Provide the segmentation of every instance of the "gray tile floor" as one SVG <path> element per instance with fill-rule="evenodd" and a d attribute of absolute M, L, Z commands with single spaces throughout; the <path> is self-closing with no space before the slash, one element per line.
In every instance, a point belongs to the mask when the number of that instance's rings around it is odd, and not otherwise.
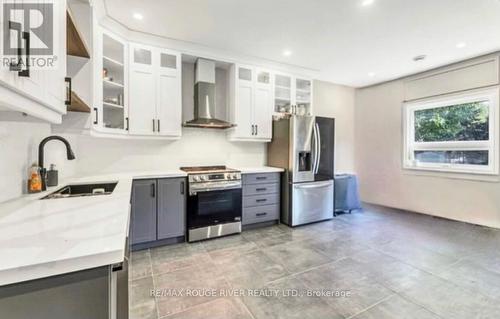
<path fill-rule="evenodd" d="M 239 235 L 193 244 L 177 244 L 133 253 L 131 268 L 131 318 L 214 318 L 218 319 L 239 318 L 309 318 L 313 319 L 332 318 L 420 318 L 500 318 L 500 231 L 487 228 L 374 206 L 366 205 L 365 210 L 337 217 L 333 220 L 293 229 L 280 225 L 243 232 Z"/>

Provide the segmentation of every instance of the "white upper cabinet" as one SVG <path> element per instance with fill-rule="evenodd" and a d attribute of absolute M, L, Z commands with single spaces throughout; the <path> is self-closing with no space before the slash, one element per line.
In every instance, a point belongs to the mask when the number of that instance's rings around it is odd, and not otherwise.
<path fill-rule="evenodd" d="M 180 54 L 169 50 L 159 49 L 156 56 L 159 58 L 158 74 L 156 80 L 156 97 L 157 131 L 159 135 L 163 136 L 180 137 L 182 132 L 182 98 L 181 75 L 181 58 Z"/>
<path fill-rule="evenodd" d="M 25 1 L 12 1 L 15 10 L 10 14 L 11 20 L 4 22 L 10 29 L 10 35 L 14 40 L 10 43 L 20 43 L 20 48 L 18 56 L 12 56 L 13 67 L 4 66 L 0 67 L 0 104 L 3 108 L 25 113 L 52 123 L 60 123 L 62 115 L 66 113 L 65 98 L 65 84 L 64 79 L 66 72 L 66 1 L 55 1 L 53 7 L 45 6 L 43 0 Z M 35 4 L 30 13 L 30 25 L 40 25 L 38 33 L 47 34 L 54 32 L 53 47 L 53 52 L 51 56 L 40 55 L 37 51 L 42 45 L 46 45 L 42 39 L 37 38 L 36 34 L 30 31 L 24 23 L 24 13 L 23 3 Z M 56 60 L 55 67 L 51 69 L 44 67 L 42 63 L 48 63 L 52 57 Z M 51 13 L 53 18 L 53 24 L 47 23 L 46 19 Z M 33 65 L 34 60 L 38 65 Z M 16 63 L 23 60 L 21 64 Z M 54 10 L 48 13 L 47 10 Z"/>
<path fill-rule="evenodd" d="M 254 136 L 255 129 L 253 121 L 253 110 L 255 90 L 254 83 L 254 70 L 248 67 L 239 66 L 235 68 L 237 73 L 236 77 L 235 98 L 233 109 L 230 113 L 235 114 L 230 122 L 237 124 L 231 137 L 234 138 L 253 138 Z"/>
<path fill-rule="evenodd" d="M 130 67 L 130 102 L 129 106 L 130 128 L 130 135 L 145 135 L 177 138 L 181 136 L 182 106 L 181 95 L 181 58 L 179 53 L 164 49 L 136 44 L 130 44 L 130 51 L 131 58 Z"/>
<path fill-rule="evenodd" d="M 155 75 L 156 71 L 153 65 L 154 52 L 154 48 L 135 44 L 130 44 L 130 57 L 131 57 L 129 74 L 130 84 L 129 95 L 130 93 L 129 116 L 129 126 L 130 134 L 137 135 L 154 135 L 156 131 L 156 82 Z"/>
<path fill-rule="evenodd" d="M 253 141 L 261 141 L 266 142 L 271 140 L 272 136 L 272 119 L 273 97 L 273 90 L 271 72 L 266 70 L 261 70 L 253 67 L 240 65 L 234 65 L 231 69 L 231 84 L 230 88 L 231 92 L 230 111 L 230 121 L 237 126 L 229 133 L 230 140 Z"/>
<path fill-rule="evenodd" d="M 66 75 L 66 69 L 67 51 L 66 40 L 67 34 L 66 27 L 67 23 L 66 20 L 67 18 L 65 1 L 61 1 L 53 8 L 58 12 L 53 16 L 58 20 L 53 22 L 58 25 L 59 33 L 59 37 L 53 40 L 59 44 L 58 63 L 59 67 L 53 70 L 50 70 L 40 73 L 40 80 L 47 85 L 42 85 L 47 103 L 53 107 L 58 113 L 65 113 L 67 107 L 65 103 L 66 97 L 66 89 L 64 84 Z M 45 23 L 43 32 L 49 32 L 50 25 Z"/>
<path fill-rule="evenodd" d="M 302 115 L 312 115 L 312 80 L 307 78 L 298 77 L 290 75 L 278 73 L 275 73 L 274 77 L 275 81 L 274 90 L 275 94 L 274 101 L 274 113 L 288 114 L 291 113 Z"/>
<path fill-rule="evenodd" d="M 312 80 L 309 79 L 295 78 L 295 99 L 294 104 L 296 108 L 295 112 L 301 115 L 312 115 Z"/>
<path fill-rule="evenodd" d="M 121 137 L 156 138 L 177 138 L 181 136 L 182 122 L 181 59 L 180 53 L 154 46 L 127 42 L 115 34 L 96 26 L 94 34 L 94 71 L 95 75 L 94 88 L 94 110 L 93 127 L 98 135 Z"/>
<path fill-rule="evenodd" d="M 290 112 L 290 107 L 292 104 L 292 77 L 288 75 L 280 74 L 275 74 L 275 107 L 274 111 L 281 113 L 286 113 Z"/>
<path fill-rule="evenodd" d="M 181 136 L 182 108 L 181 75 L 181 58 L 179 53 L 164 49 L 138 44 L 130 44 L 130 103 L 129 107 L 130 127 L 130 135 L 145 135 L 177 138 Z"/>
<path fill-rule="evenodd" d="M 126 134 L 128 127 L 128 95 L 127 60 L 128 54 L 126 42 L 116 35 L 100 28 L 96 28 L 94 47 L 94 100 L 93 117 L 94 129 L 101 133 L 120 134 Z"/>
<path fill-rule="evenodd" d="M 266 70 L 261 70 L 257 69 L 256 72 L 255 99 L 253 119 L 255 127 L 255 136 L 259 139 L 270 140 L 272 137 L 272 118 L 273 96 L 273 89 L 271 81 L 271 73 Z"/>

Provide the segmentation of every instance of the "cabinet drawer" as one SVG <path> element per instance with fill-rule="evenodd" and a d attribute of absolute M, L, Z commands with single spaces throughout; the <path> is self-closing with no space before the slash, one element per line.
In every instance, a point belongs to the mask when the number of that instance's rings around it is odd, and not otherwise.
<path fill-rule="evenodd" d="M 259 195 L 247 196 L 243 197 L 243 207 L 248 207 L 261 206 L 278 204 L 279 202 L 279 194 L 267 194 L 263 195 Z"/>
<path fill-rule="evenodd" d="M 245 225 L 263 222 L 275 220 L 279 219 L 279 205 L 266 205 L 268 206 L 263 206 L 244 208 L 243 211 L 243 216 L 242 224 Z"/>
<path fill-rule="evenodd" d="M 243 186 L 243 196 L 257 195 L 266 194 L 274 194 L 279 193 L 279 183 L 274 183 L 270 184 L 255 184 L 247 185 Z"/>
<path fill-rule="evenodd" d="M 275 183 L 279 181 L 279 179 L 280 173 L 261 173 L 257 174 L 244 174 L 243 177 L 243 184 L 258 184 L 271 183 Z"/>

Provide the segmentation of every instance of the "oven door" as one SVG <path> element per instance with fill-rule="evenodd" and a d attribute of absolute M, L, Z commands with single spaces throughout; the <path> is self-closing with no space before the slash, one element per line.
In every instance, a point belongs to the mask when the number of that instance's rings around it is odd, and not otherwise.
<path fill-rule="evenodd" d="M 188 196 L 187 205 L 187 223 L 188 229 L 192 229 L 225 223 L 241 221 L 242 211 L 242 188 L 232 189 L 197 192 L 196 195 L 192 195 Z"/>

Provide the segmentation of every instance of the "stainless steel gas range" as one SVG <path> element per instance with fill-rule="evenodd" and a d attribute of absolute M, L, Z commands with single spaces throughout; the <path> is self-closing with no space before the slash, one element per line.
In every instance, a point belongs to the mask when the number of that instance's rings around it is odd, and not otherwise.
<path fill-rule="evenodd" d="M 203 167 L 181 167 L 182 170 L 188 173 L 187 225 L 187 229 L 188 241 L 191 242 L 228 235 L 241 232 L 242 202 L 242 193 L 241 172 L 222 166 L 207 166 Z"/>

